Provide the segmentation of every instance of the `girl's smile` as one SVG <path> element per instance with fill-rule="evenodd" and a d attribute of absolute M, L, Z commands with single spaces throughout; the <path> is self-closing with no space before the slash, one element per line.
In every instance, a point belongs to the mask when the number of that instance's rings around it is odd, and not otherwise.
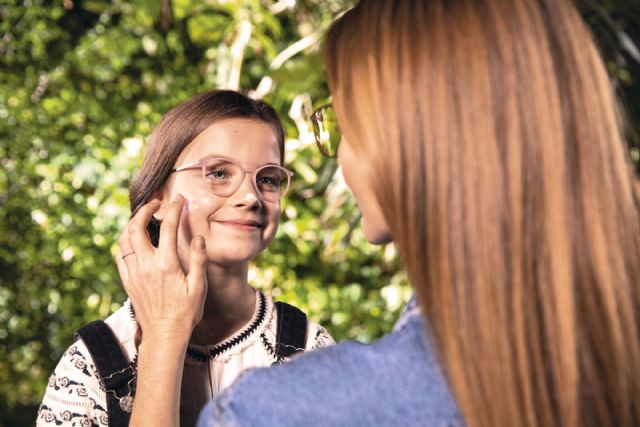
<path fill-rule="evenodd" d="M 227 220 L 220 220 L 214 221 L 224 226 L 238 230 L 253 231 L 257 231 L 264 227 L 263 224 L 258 221 L 251 220 L 235 219 L 231 219 Z"/>

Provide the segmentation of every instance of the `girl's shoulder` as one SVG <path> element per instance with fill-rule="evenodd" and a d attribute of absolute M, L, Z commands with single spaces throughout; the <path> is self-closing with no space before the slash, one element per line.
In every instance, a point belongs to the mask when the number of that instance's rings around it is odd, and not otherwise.
<path fill-rule="evenodd" d="M 277 342 L 281 342 L 287 338 L 281 335 L 287 335 L 286 331 L 300 326 L 290 324 L 299 320 L 296 315 L 296 312 L 304 318 L 304 325 L 306 332 L 304 339 L 304 348 L 298 348 L 299 351 L 309 351 L 326 347 L 335 343 L 335 341 L 327 329 L 315 322 L 310 320 L 307 314 L 299 308 L 288 303 L 274 302 L 271 297 L 267 297 L 271 303 L 269 306 L 272 311 L 270 327 L 273 337 Z"/>
<path fill-rule="evenodd" d="M 49 378 L 44 397 L 38 411 L 37 426 L 58 425 L 108 425 L 106 398 L 105 393 L 100 384 L 98 371 L 90 352 L 83 340 L 77 339 L 66 350 Z M 125 354 L 131 361 L 135 356 L 135 336 L 136 326 L 132 313 L 130 304 L 127 300 L 123 306 L 107 318 L 105 322 L 111 329 Z"/>
<path fill-rule="evenodd" d="M 107 318 L 105 322 L 114 334 L 129 362 L 133 361 L 137 353 L 135 341 L 137 329 L 137 323 L 135 319 L 135 315 L 130 301 L 126 300 L 124 304 L 116 311 Z"/>
<path fill-rule="evenodd" d="M 78 340 L 68 347 L 53 372 L 49 378 L 44 397 L 38 411 L 37 426 L 62 425 L 108 425 L 106 401 L 105 395 L 100 386 L 98 375 L 94 362 L 86 346 L 82 340 Z"/>
<path fill-rule="evenodd" d="M 335 340 L 327 330 L 327 329 L 317 323 L 309 321 L 307 329 L 306 350 L 307 351 L 319 349 L 335 344 Z"/>

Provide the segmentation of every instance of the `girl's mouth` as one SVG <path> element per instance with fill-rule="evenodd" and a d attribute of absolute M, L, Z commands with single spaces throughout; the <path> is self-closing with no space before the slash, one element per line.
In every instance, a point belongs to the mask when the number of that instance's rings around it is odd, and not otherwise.
<path fill-rule="evenodd" d="M 238 220 L 225 220 L 221 221 L 216 221 L 224 226 L 238 230 L 243 230 L 250 231 L 262 229 L 264 225 L 256 221 Z"/>

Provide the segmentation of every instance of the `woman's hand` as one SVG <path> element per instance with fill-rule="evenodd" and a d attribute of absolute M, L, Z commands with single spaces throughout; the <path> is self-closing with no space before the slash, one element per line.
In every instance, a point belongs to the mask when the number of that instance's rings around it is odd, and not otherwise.
<path fill-rule="evenodd" d="M 147 232 L 147 226 L 152 216 L 160 207 L 160 202 L 156 200 L 144 205 L 131 220 L 119 238 L 120 251 L 116 256 L 116 263 L 126 291 L 132 302 L 137 320 L 143 332 L 142 343 L 168 341 L 186 345 L 195 326 L 202 319 L 204 301 L 207 289 L 205 270 L 206 255 L 205 242 L 203 236 L 197 236 L 190 241 L 189 273 L 185 274 L 178 257 L 177 250 L 178 229 L 182 219 L 186 217 L 183 213 L 184 198 L 179 194 L 168 208 L 160 229 L 160 240 L 158 249 L 152 245 Z"/>
<path fill-rule="evenodd" d="M 142 341 L 138 349 L 137 388 L 132 415 L 129 425 L 133 427 L 152 425 L 179 426 L 179 414 L 180 391 L 185 352 L 192 330 L 202 317 L 207 287 L 205 271 L 206 254 L 204 237 L 200 236 L 191 239 L 188 264 L 189 273 L 185 274 L 177 254 L 178 228 L 187 215 L 183 213 L 184 198 L 179 194 L 168 208 L 160 229 L 159 248 L 153 247 L 147 233 L 147 225 L 160 206 L 160 201 L 153 201 L 143 206 L 131 220 L 119 238 L 120 250 L 116 257 L 116 263 L 126 291 L 132 302 L 138 322 L 142 330 Z"/>

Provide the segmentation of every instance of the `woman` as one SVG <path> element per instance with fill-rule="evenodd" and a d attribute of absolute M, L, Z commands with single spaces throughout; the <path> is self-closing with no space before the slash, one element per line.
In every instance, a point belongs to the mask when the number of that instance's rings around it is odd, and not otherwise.
<path fill-rule="evenodd" d="M 81 338 L 65 354 L 51 377 L 38 417 L 38 425 L 127 425 L 132 404 L 137 410 L 130 424 L 145 422 L 143 408 L 157 390 L 172 389 L 172 399 L 162 401 L 170 419 L 184 426 L 193 425 L 202 406 L 232 382 L 246 368 L 281 363 L 297 352 L 324 346 L 333 342 L 325 330 L 314 322 L 307 325 L 305 314 L 283 303 L 274 303 L 271 298 L 251 287 L 248 278 L 248 263 L 271 243 L 278 227 L 281 197 L 286 193 L 292 173 L 282 166 L 284 154 L 284 133 L 278 116 L 270 106 L 232 91 L 212 91 L 191 98 L 166 114 L 153 133 L 140 171 L 131 186 L 130 196 L 133 221 L 121 238 L 117 263 L 131 300 L 106 320 L 107 328 L 96 329 L 93 323 L 78 331 Z M 135 380 L 136 364 L 143 368 L 157 363 L 158 371 L 154 378 Z M 171 271 L 173 283 L 182 287 L 167 289 L 159 279 L 165 271 Z M 126 275 L 144 274 L 149 287 L 140 287 Z M 110 368 L 117 357 L 124 359 L 122 369 L 104 370 L 106 362 Z M 172 307 L 171 311 L 162 310 L 155 296 Z M 112 335 L 116 334 L 112 346 L 104 344 Z"/>
<path fill-rule="evenodd" d="M 589 32 L 569 0 L 363 0 L 333 25 L 325 42 L 328 76 L 338 122 L 344 135 L 337 156 L 363 215 L 363 231 L 374 244 L 394 240 L 416 293 L 420 314 L 411 306 L 390 335 L 370 346 L 345 343 L 303 356 L 283 366 L 246 373 L 204 410 L 198 425 L 290 425 L 565 426 L 640 426 L 640 215 L 638 187 L 624 144 L 618 108 L 602 61 Z"/>

